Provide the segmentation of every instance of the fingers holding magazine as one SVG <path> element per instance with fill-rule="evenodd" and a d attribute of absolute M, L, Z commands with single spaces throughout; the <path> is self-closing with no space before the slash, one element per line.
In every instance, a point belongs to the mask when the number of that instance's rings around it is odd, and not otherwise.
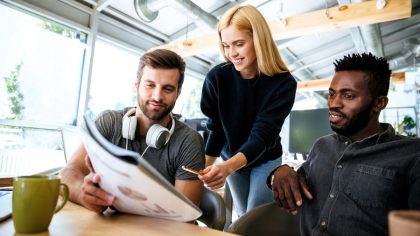
<path fill-rule="evenodd" d="M 85 170 L 85 174 L 89 174 L 84 178 L 83 185 L 83 200 L 78 196 L 79 203 L 92 210 L 100 212 L 110 205 L 120 212 L 142 215 L 183 222 L 189 222 L 198 218 L 202 215 L 202 211 L 194 203 L 181 193 L 155 168 L 136 152 L 122 148 L 108 141 L 98 130 L 90 115 L 86 113 L 81 126 L 82 137 L 85 149 L 84 155 L 89 154 L 85 160 L 81 160 Z M 96 185 L 100 185 L 99 189 Z"/>
<path fill-rule="evenodd" d="M 85 158 L 85 164 L 89 171 L 94 173 L 95 172 L 93 168 L 93 166 L 88 155 L 86 155 Z"/>
<path fill-rule="evenodd" d="M 80 201 L 82 205 L 91 210 L 97 212 L 103 212 L 108 207 L 112 205 L 115 201 L 115 197 L 112 195 L 106 192 L 99 187 L 99 184 L 101 180 L 99 175 L 95 174 L 93 167 L 90 161 L 89 156 L 85 156 L 85 163 L 90 172 L 89 174 L 85 176 L 81 189 Z"/>

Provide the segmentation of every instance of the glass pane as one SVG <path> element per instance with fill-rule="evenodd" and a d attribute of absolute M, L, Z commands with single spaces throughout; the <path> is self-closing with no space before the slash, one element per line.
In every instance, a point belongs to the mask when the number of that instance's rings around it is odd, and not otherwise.
<path fill-rule="evenodd" d="M 0 125 L 0 176 L 15 176 L 36 174 L 44 171 L 62 167 L 65 165 L 66 161 L 64 150 L 64 144 L 61 131 L 57 129 L 38 128 L 6 125 Z"/>
<path fill-rule="evenodd" d="M 393 126 L 397 133 L 404 135 L 411 136 L 417 136 L 416 123 L 417 123 L 416 116 L 415 108 L 413 107 L 391 108 L 392 107 L 384 109 L 383 114 L 381 121 L 382 122 L 390 123 Z"/>
<path fill-rule="evenodd" d="M 200 108 L 200 102 L 201 98 L 202 88 L 204 81 L 203 79 L 200 79 L 186 75 L 185 78 L 180 96 L 179 96 L 175 107 L 173 111 L 176 114 L 181 114 L 183 117 L 188 119 L 193 118 L 201 118 L 205 117 Z"/>
<path fill-rule="evenodd" d="M 0 40 L 0 50 L 2 55 L 0 59 L 0 118 L 7 119 L 27 120 L 68 124 L 73 124 L 77 115 L 77 108 L 85 47 L 86 35 L 70 29 L 62 25 L 15 10 L 0 4 L 0 26 L 2 33 Z"/>
<path fill-rule="evenodd" d="M 137 71 L 138 64 L 140 56 L 111 44 L 109 44 L 101 40 L 97 40 L 95 48 L 95 52 L 90 90 L 89 104 L 88 107 L 95 115 L 106 109 L 118 110 L 130 106 L 134 106 L 136 99 L 136 95 L 134 87 Z"/>
<path fill-rule="evenodd" d="M 141 56 L 116 45 L 108 43 L 102 40 L 98 39 L 96 43 L 91 85 L 90 89 L 89 108 L 95 115 L 106 109 L 118 110 L 130 106 L 136 106 L 136 94 L 134 85 L 136 78 L 139 60 Z M 176 105 L 173 112 L 187 118 L 199 118 L 204 117 L 200 109 L 200 102 L 203 80 L 186 75 L 181 94 L 177 101 Z"/>

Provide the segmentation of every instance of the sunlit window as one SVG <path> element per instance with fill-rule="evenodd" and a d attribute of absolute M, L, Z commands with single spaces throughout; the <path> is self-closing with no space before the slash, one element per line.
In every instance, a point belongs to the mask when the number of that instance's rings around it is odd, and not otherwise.
<path fill-rule="evenodd" d="M 188 75 L 187 72 L 183 85 L 181 93 L 174 108 L 173 112 L 177 114 L 181 114 L 185 118 L 203 118 L 204 116 L 200 109 L 200 103 L 202 88 L 204 80 L 202 79 L 193 77 Z"/>
<path fill-rule="evenodd" d="M 86 45 L 86 34 L 82 33 L 50 20 L 22 11 L 10 8 L 4 5 L 0 5 L 0 27 L 2 34 L 0 38 L 0 141 L 0 176 L 6 175 L 8 176 L 27 175 L 61 167 L 65 164 L 65 155 L 61 128 L 42 128 L 41 125 L 50 124 L 63 125 L 76 123 L 80 90 L 80 85 Z M 35 123 L 40 125 L 30 125 Z"/>
<path fill-rule="evenodd" d="M 138 65 L 141 55 L 135 53 L 117 45 L 106 42 L 102 40 L 97 40 L 95 48 L 95 52 L 91 85 L 89 94 L 89 110 L 96 114 L 106 109 L 119 110 L 131 106 L 136 106 L 136 94 L 134 84 L 136 80 Z M 173 112 L 187 118 L 198 118 L 203 117 L 199 104 L 201 96 L 201 91 L 203 80 L 193 77 L 186 73 L 185 78 L 180 97 L 178 99 Z"/>
<path fill-rule="evenodd" d="M 54 22 L 0 5 L 0 26 L 2 33 L 0 40 L 0 118 L 4 119 L 37 121 L 42 122 L 51 122 L 63 124 L 74 124 L 77 112 L 80 84 L 85 47 L 86 35 Z"/>
<path fill-rule="evenodd" d="M 136 100 L 135 87 L 134 87 L 140 55 L 134 53 L 116 45 L 108 43 L 102 40 L 97 40 L 95 48 L 95 52 L 93 66 L 93 70 L 89 95 L 89 103 L 88 107 L 95 115 L 106 109 L 117 110 L 130 106 L 134 106 Z"/>

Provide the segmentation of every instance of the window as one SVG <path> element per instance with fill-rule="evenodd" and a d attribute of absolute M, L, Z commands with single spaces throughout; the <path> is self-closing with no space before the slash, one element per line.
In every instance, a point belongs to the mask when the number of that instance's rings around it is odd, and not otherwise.
<path fill-rule="evenodd" d="M 0 119 L 28 120 L 42 122 L 52 122 L 62 124 L 75 124 L 77 113 L 78 101 L 85 48 L 86 34 L 80 33 L 65 26 L 42 18 L 32 16 L 0 4 L 0 26 L 2 33 L 0 40 L 0 50 L 2 55 L 0 59 Z"/>
<path fill-rule="evenodd" d="M 11 176 L 30 175 L 53 169 L 59 168 L 65 165 L 66 161 L 66 156 L 63 137 L 61 130 L 56 128 L 44 127 L 32 127 L 26 126 L 21 122 L 15 122 L 11 124 L 0 124 L 0 176 Z"/>
<path fill-rule="evenodd" d="M 115 44 L 109 43 L 103 40 L 98 39 L 96 43 L 91 84 L 89 95 L 89 110 L 96 115 L 106 109 L 119 110 L 125 107 L 133 106 L 137 106 L 136 93 L 134 85 L 137 74 L 138 65 L 141 55 L 134 53 Z M 178 99 L 173 112 L 187 118 L 199 118 L 203 117 L 200 108 L 201 89 L 203 83 L 203 79 L 198 79 L 186 73 L 180 97 Z"/>
<path fill-rule="evenodd" d="M 96 115 L 106 109 L 117 110 L 130 106 L 135 106 L 136 102 L 135 83 L 140 55 L 134 53 L 99 39 L 96 42 L 90 91 L 88 109 Z"/>
<path fill-rule="evenodd" d="M 185 118 L 201 118 L 206 117 L 202 113 L 200 107 L 200 102 L 201 98 L 202 88 L 204 81 L 203 79 L 199 79 L 189 75 L 186 73 L 185 79 L 183 85 L 181 93 L 177 100 L 177 102 L 174 108 L 173 112 L 177 114 L 181 114 Z"/>

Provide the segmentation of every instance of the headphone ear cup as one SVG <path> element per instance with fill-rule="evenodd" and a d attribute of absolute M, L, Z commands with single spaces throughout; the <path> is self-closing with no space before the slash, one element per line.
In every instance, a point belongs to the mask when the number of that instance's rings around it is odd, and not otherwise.
<path fill-rule="evenodd" d="M 137 121 L 137 117 L 135 116 L 129 116 L 125 115 L 123 118 L 122 131 L 122 137 L 130 140 L 134 140 L 136 131 Z"/>
<path fill-rule="evenodd" d="M 146 143 L 147 145 L 157 149 L 159 149 L 165 145 L 170 135 L 170 134 L 169 130 L 158 124 L 153 124 L 149 129 L 146 136 Z"/>

